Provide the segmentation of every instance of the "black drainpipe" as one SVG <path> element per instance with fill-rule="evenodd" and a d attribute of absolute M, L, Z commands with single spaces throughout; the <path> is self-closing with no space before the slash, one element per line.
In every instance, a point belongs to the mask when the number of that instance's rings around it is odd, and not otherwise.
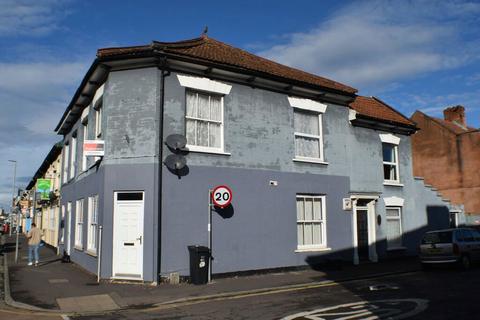
<path fill-rule="evenodd" d="M 161 264 L 162 242 L 162 193 L 163 188 L 162 177 L 163 162 L 164 118 L 164 99 L 165 77 L 170 76 L 170 71 L 166 70 L 167 66 L 167 61 L 166 57 L 160 57 L 158 61 L 157 69 L 161 69 L 160 88 L 161 88 L 159 112 L 159 124 L 160 128 L 159 137 L 159 146 L 158 177 L 158 191 L 158 211 L 157 234 L 158 238 L 157 245 L 157 284 L 160 284 L 161 280 Z"/>

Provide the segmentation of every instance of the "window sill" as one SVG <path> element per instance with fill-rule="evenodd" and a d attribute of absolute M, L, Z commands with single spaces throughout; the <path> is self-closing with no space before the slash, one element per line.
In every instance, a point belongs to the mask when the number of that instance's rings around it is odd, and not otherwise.
<path fill-rule="evenodd" d="M 388 186 L 402 187 L 405 185 L 398 182 L 383 182 L 383 185 Z"/>
<path fill-rule="evenodd" d="M 326 247 L 322 247 L 320 248 L 298 248 L 294 251 L 297 253 L 308 252 L 319 252 L 330 251 L 333 249 Z"/>
<path fill-rule="evenodd" d="M 395 247 L 387 248 L 387 251 L 398 251 L 407 250 L 407 248 L 402 246 L 397 246 L 399 247 Z"/>
<path fill-rule="evenodd" d="M 187 145 L 185 150 L 188 150 L 188 152 L 202 153 L 209 154 L 222 155 L 227 156 L 231 156 L 231 153 L 226 152 L 215 149 L 201 148 L 199 148 L 195 146 L 189 146 Z"/>
<path fill-rule="evenodd" d="M 312 163 L 324 165 L 328 165 L 328 162 L 323 161 L 319 159 L 309 158 L 294 158 L 293 161 L 295 162 L 299 162 Z"/>
<path fill-rule="evenodd" d="M 84 247 L 78 246 L 77 245 L 73 247 L 75 248 L 73 249 L 80 251 L 84 251 L 83 248 Z"/>
<path fill-rule="evenodd" d="M 85 253 L 93 257 L 97 257 L 97 253 L 96 252 L 91 250 L 92 249 L 87 249 L 87 251 L 85 251 Z"/>

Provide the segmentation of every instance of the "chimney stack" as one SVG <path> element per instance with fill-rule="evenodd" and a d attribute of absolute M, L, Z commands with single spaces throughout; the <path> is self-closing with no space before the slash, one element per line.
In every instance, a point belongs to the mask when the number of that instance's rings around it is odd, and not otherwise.
<path fill-rule="evenodd" d="M 443 111 L 445 120 L 451 122 L 455 122 L 459 125 L 463 127 L 466 127 L 465 113 L 465 108 L 462 106 L 458 105 L 458 106 L 449 107 L 447 108 Z"/>

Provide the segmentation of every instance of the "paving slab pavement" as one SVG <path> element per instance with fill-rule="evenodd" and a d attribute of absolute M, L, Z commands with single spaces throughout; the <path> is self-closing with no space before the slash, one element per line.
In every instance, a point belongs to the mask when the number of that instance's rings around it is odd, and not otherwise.
<path fill-rule="evenodd" d="M 107 281 L 96 284 L 96 275 L 90 273 L 73 263 L 62 263 L 54 250 L 45 247 L 40 250 L 40 263 L 38 267 L 27 266 L 27 250 L 24 237 L 20 237 L 21 246 L 19 263 L 14 264 L 14 253 L 8 253 L 11 294 L 16 301 L 52 310 L 73 311 L 87 310 L 92 311 L 100 311 L 108 306 L 113 309 L 130 307 L 143 308 L 164 302 L 221 294 L 233 294 L 239 292 L 306 284 L 314 282 L 329 280 L 338 281 L 367 277 L 374 275 L 395 272 L 406 272 L 418 270 L 420 266 L 415 259 L 407 259 L 366 264 L 358 266 L 348 265 L 331 266 L 320 270 L 307 270 L 283 272 L 224 278 L 217 278 L 210 284 L 198 286 L 186 283 L 181 283 L 177 285 L 163 284 L 156 286 L 146 284 L 118 283 Z M 103 296 L 105 304 L 98 304 L 97 296 Z M 8 239 L 6 243 L 11 243 L 12 239 Z"/>

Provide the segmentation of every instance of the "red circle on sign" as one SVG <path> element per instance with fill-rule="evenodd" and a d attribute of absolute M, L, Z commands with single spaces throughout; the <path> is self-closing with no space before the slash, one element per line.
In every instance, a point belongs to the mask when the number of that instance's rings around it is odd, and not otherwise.
<path fill-rule="evenodd" d="M 221 208 L 224 208 L 230 205 L 233 197 L 231 189 L 228 186 L 222 185 L 214 188 L 212 194 L 211 193 L 212 200 L 214 205 Z"/>

